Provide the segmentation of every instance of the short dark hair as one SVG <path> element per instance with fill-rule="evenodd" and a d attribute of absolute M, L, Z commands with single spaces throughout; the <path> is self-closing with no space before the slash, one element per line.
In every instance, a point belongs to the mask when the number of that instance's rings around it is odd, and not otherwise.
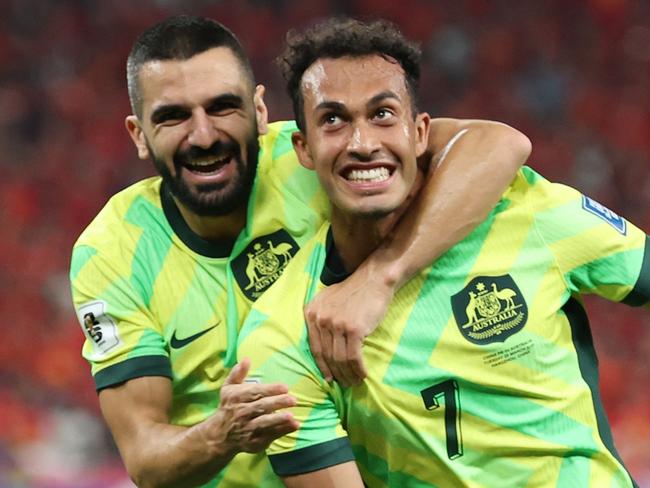
<path fill-rule="evenodd" d="M 338 58 L 346 56 L 357 57 L 376 54 L 396 60 L 405 72 L 406 87 L 411 97 L 413 114 L 417 114 L 417 94 L 420 72 L 421 50 L 417 44 L 406 39 L 394 23 L 384 20 L 365 22 L 347 17 L 334 17 L 312 27 L 302 33 L 295 31 L 287 32 L 285 50 L 276 60 L 286 81 L 286 87 L 292 102 L 295 119 L 301 131 L 305 132 L 304 102 L 300 87 L 301 80 L 304 73 L 316 60 L 323 58 Z"/>
<path fill-rule="evenodd" d="M 230 30 L 220 23 L 212 19 L 202 17 L 183 15 L 169 17 L 161 22 L 154 25 L 139 35 L 134 43 L 127 60 L 127 81 L 129 97 L 133 112 L 140 117 L 142 109 L 142 98 L 139 83 L 139 72 L 142 65 L 148 62 L 158 60 L 185 60 L 210 49 L 218 47 L 228 47 L 240 62 L 253 87 L 254 77 L 250 62 L 239 40 Z"/>

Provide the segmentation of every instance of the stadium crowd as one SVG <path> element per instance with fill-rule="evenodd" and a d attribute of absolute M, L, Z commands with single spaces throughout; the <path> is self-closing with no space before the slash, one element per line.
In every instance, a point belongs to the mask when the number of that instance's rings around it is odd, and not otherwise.
<path fill-rule="evenodd" d="M 209 1 L 150 0 L 139 2 L 68 0 L 57 2 L 3 0 L 0 24 L 0 224 L 4 230 L 0 245 L 0 313 L 4 322 L 0 351 L 0 486 L 31 487 L 93 487 L 118 486 L 126 476 L 100 418 L 89 368 L 79 355 L 83 339 L 70 302 L 68 276 L 70 252 L 73 242 L 110 195 L 154 170 L 138 159 L 122 123 L 129 110 L 125 79 L 125 60 L 135 34 L 166 15 L 187 12 L 216 17 L 239 35 L 250 56 L 258 81 L 266 84 L 271 120 L 290 117 L 289 101 L 272 60 L 278 53 L 285 31 L 337 13 L 388 18 L 398 24 L 409 37 L 420 40 L 425 52 L 420 105 L 432 114 L 501 120 L 525 132 L 534 144 L 529 164 L 550 179 L 566 182 L 630 219 L 646 231 L 650 229 L 650 20 L 650 3 L 631 0 L 522 1 L 461 0 L 454 2 L 371 0 L 281 0 Z M 620 454 L 640 486 L 650 485 L 650 374 L 650 316 L 643 311 L 589 299 L 594 339 L 600 357 L 602 394 Z"/>

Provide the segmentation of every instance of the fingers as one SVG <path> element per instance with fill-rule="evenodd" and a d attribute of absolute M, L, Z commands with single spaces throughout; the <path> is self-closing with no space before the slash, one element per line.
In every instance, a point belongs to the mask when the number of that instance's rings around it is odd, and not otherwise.
<path fill-rule="evenodd" d="M 356 331 L 362 327 L 355 327 L 349 323 L 336 323 L 328 318 L 321 316 L 316 310 L 316 306 L 313 301 L 305 310 L 311 352 L 322 374 L 326 381 L 337 380 L 344 386 L 359 384 L 368 375 L 363 362 L 361 351 L 363 339 Z"/>
<path fill-rule="evenodd" d="M 346 364 L 347 360 L 347 356 L 346 337 L 341 330 L 332 337 L 332 358 L 329 365 L 335 378 L 344 386 L 350 386 L 350 379 L 348 373 L 349 369 Z"/>
<path fill-rule="evenodd" d="M 295 406 L 296 402 L 295 398 L 287 393 L 286 385 L 240 384 L 232 384 L 222 389 L 221 401 L 218 414 L 213 417 L 217 432 L 226 432 L 227 442 L 237 451 L 258 452 L 266 448 L 272 441 L 297 429 L 299 425 L 291 413 L 281 410 Z"/>
<path fill-rule="evenodd" d="M 250 358 L 244 358 L 243 360 L 234 366 L 228 376 L 224 382 L 224 385 L 239 384 L 243 383 L 247 375 L 250 368 Z"/>
<path fill-rule="evenodd" d="M 367 375 L 362 355 L 362 349 L 363 341 L 361 337 L 355 334 L 347 334 L 341 333 L 333 337 L 333 356 L 330 366 L 336 379 L 344 386 L 352 386 L 361 383 Z"/>
<path fill-rule="evenodd" d="M 249 403 L 255 402 L 267 397 L 273 397 L 287 394 L 288 390 L 287 386 L 283 384 L 272 384 L 246 383 L 245 384 L 223 385 L 221 393 L 221 404 L 224 405 L 230 404 Z"/>
<path fill-rule="evenodd" d="M 321 334 L 321 330 L 317 325 L 317 314 L 313 308 L 308 305 L 305 309 L 305 317 L 307 324 L 309 342 L 312 355 L 316 361 L 317 365 L 326 381 L 332 381 L 332 373 L 328 365 L 323 356 L 323 345 L 324 341 Z"/>
<path fill-rule="evenodd" d="M 276 438 L 298 429 L 300 425 L 290 412 L 274 412 L 260 417 L 254 422 L 256 423 L 255 428 L 258 432 L 258 435 L 269 437 L 271 441 Z"/>
<path fill-rule="evenodd" d="M 360 336 L 356 335 L 351 337 L 347 336 L 347 363 L 350 368 L 349 374 L 352 384 L 359 384 L 366 378 L 367 374 L 362 354 L 363 340 Z"/>
<path fill-rule="evenodd" d="M 241 446 L 243 451 L 250 452 L 258 452 L 267 448 L 274 440 L 290 433 L 298 429 L 300 425 L 289 412 L 275 412 L 257 418 L 249 424 L 247 429 L 240 432 L 240 438 L 236 440 Z"/>
<path fill-rule="evenodd" d="M 295 398 L 288 394 L 283 394 L 260 398 L 253 402 L 248 403 L 242 410 L 242 418 L 252 419 L 269 414 L 278 410 L 295 406 L 296 402 Z"/>

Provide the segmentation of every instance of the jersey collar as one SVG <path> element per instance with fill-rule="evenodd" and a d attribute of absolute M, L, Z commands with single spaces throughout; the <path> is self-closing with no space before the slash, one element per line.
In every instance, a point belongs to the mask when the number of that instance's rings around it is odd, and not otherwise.
<path fill-rule="evenodd" d="M 330 226 L 327 233 L 326 240 L 326 257 L 325 264 L 320 277 L 321 282 L 325 285 L 328 286 L 344 281 L 351 273 L 346 271 L 344 264 L 336 247 L 333 238 L 331 226 Z"/>
<path fill-rule="evenodd" d="M 215 242 L 206 240 L 194 233 L 183 218 L 175 202 L 167 185 L 162 181 L 160 193 L 163 212 L 174 232 L 181 240 L 181 241 L 193 251 L 203 256 L 213 258 L 226 258 L 230 256 L 234 245 L 235 240 L 227 240 Z"/>

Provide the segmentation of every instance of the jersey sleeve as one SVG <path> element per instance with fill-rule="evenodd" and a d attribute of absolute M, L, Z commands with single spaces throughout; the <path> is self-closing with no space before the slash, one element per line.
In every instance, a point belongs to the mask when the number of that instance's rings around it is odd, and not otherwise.
<path fill-rule="evenodd" d="M 300 425 L 300 429 L 274 441 L 267 450 L 274 471 L 282 477 L 318 470 L 355 459 L 343 425 L 343 394 L 338 384 L 325 382 L 309 349 L 307 331 L 302 312 L 310 287 L 304 271 L 306 261 L 300 257 L 309 251 L 303 248 L 297 255 L 278 281 L 259 299 L 247 318 L 239 338 L 238 359 L 249 357 L 251 361 L 250 381 L 265 383 L 282 383 L 288 386 L 290 394 L 296 398 L 296 406 L 289 410 Z"/>
<path fill-rule="evenodd" d="M 83 356 L 91 365 L 91 371 L 98 391 L 102 389 L 137 377 L 148 376 L 172 376 L 168 355 L 161 331 L 156 328 L 155 323 L 138 290 L 138 282 L 131 276 L 129 264 L 116 252 L 105 255 L 95 247 L 79 243 L 73 250 L 70 275 L 73 301 L 77 316 L 85 336 Z"/>
<path fill-rule="evenodd" d="M 554 255 L 556 262 L 571 293 L 594 293 L 607 299 L 635 306 L 646 305 L 650 300 L 650 241 L 646 233 L 623 218 L 594 200 L 567 186 L 550 183 L 529 169 L 526 176 L 531 184 L 529 201 L 539 234 Z"/>

